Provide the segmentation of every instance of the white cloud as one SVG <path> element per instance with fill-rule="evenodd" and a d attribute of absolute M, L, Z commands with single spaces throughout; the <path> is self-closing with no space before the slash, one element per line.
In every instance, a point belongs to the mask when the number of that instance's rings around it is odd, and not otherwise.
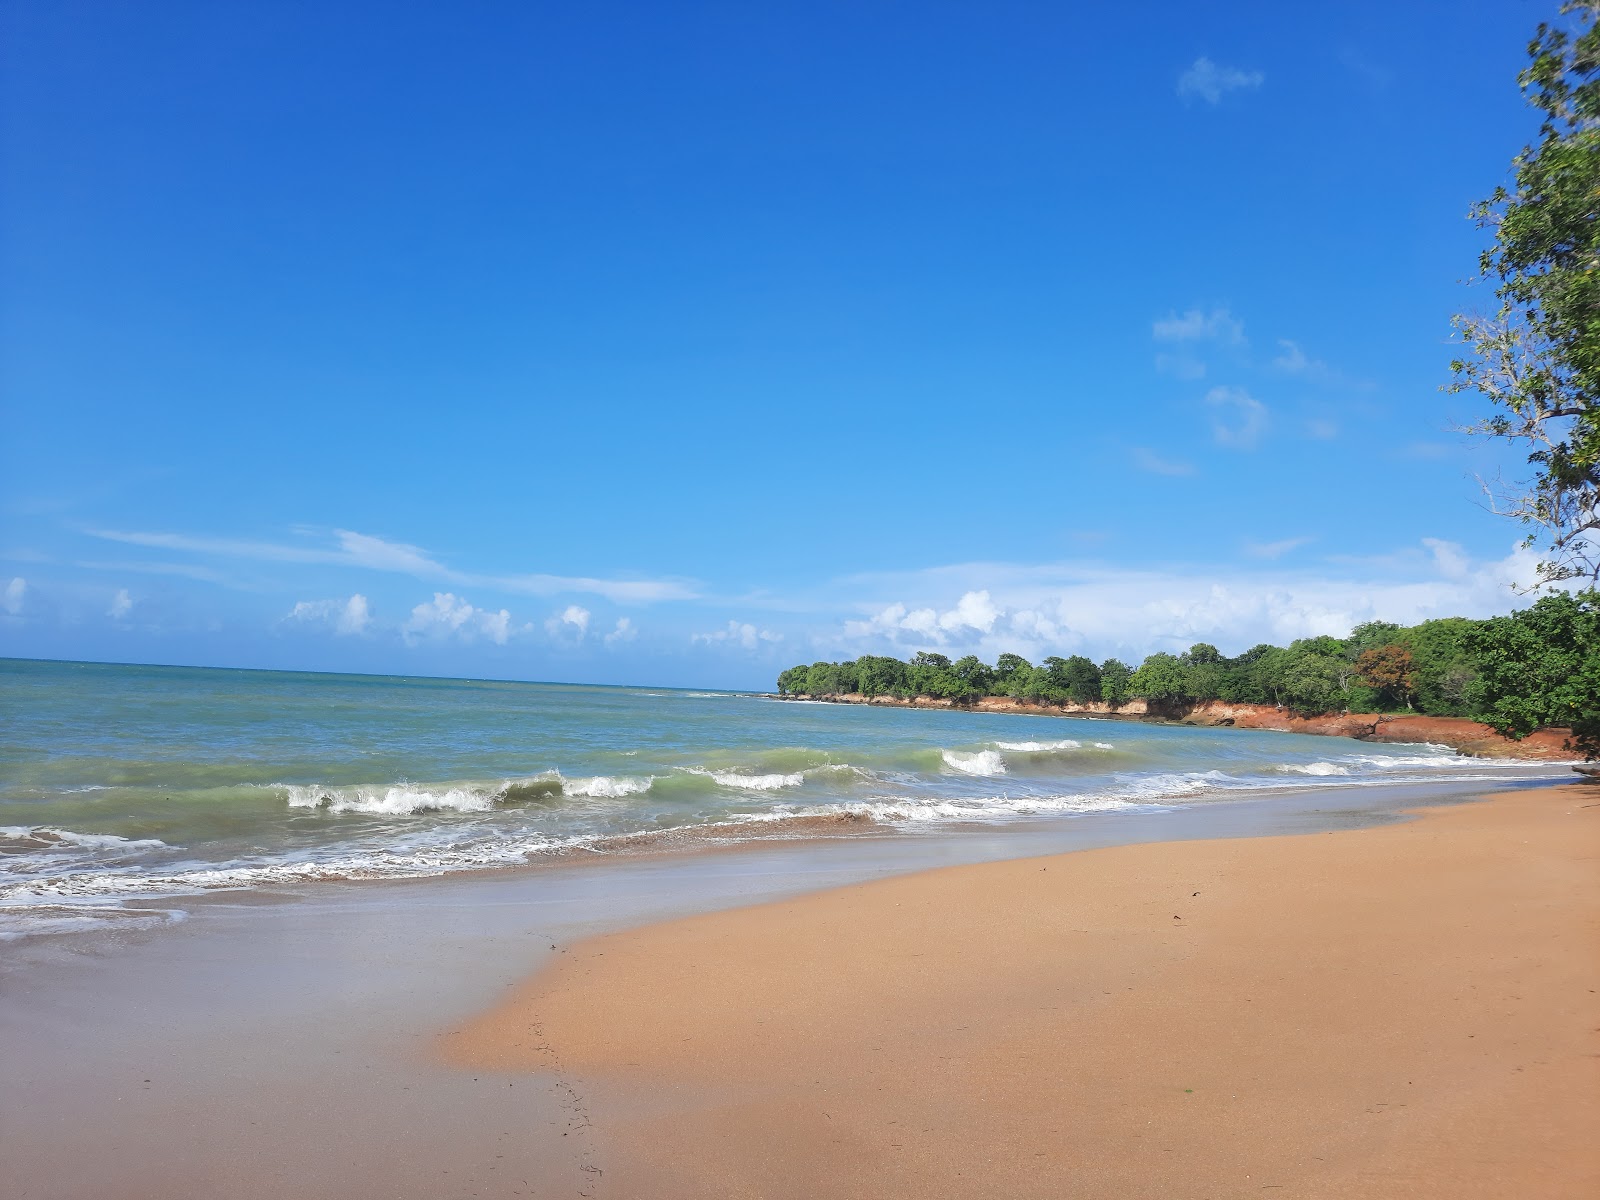
<path fill-rule="evenodd" d="M 644 603 L 697 598 L 698 592 L 684 580 L 608 579 L 533 573 L 494 575 L 466 572 L 449 568 L 418 547 L 348 530 L 333 530 L 336 546 L 284 544 L 241 539 L 198 537 L 174 533 L 100 530 L 85 530 L 90 536 L 123 544 L 190 553 L 267 562 L 334 565 L 410 575 L 422 579 L 439 579 L 458 586 L 486 587 L 522 594 L 545 596 L 572 593 L 600 595 L 617 603 Z"/>
<path fill-rule="evenodd" d="M 133 601 L 127 588 L 117 590 L 107 611 L 107 616 L 114 620 L 121 620 L 126 617 L 133 607 Z"/>
<path fill-rule="evenodd" d="M 900 595 L 900 599 L 862 604 L 866 619 L 850 619 L 814 640 L 824 653 L 896 652 L 958 644 L 989 659 L 1011 650 L 1036 660 L 1046 654 L 1080 652 L 1099 658 L 1113 653 L 1132 661 L 1154 650 L 1179 650 L 1203 639 L 1233 654 L 1263 640 L 1281 645 L 1308 635 L 1343 635 L 1362 621 L 1378 619 L 1408 624 L 1442 616 L 1487 616 L 1527 604 L 1512 587 L 1526 588 L 1536 580 L 1537 552 L 1519 546 L 1502 560 L 1476 560 L 1454 543 L 1428 538 L 1421 545 L 1381 561 L 1295 569 L 1268 567 L 1133 569 L 1076 563 L 1030 565 L 979 563 L 843 581 L 853 588 Z M 922 616 L 938 609 L 919 599 L 930 594 L 949 594 L 959 588 L 984 591 L 997 615 L 989 630 L 966 629 L 956 638 Z"/>
<path fill-rule="evenodd" d="M 1307 423 L 1307 431 L 1313 437 L 1323 440 L 1330 440 L 1337 437 L 1339 433 L 1339 426 L 1333 421 L 1322 418 L 1312 418 Z"/>
<path fill-rule="evenodd" d="M 586 634 L 591 616 L 591 612 L 575 604 L 568 606 L 561 612 L 552 616 L 545 621 L 545 627 L 548 633 L 554 636 L 570 634 L 578 640 L 582 640 Z"/>
<path fill-rule="evenodd" d="M 699 594 L 691 583 L 681 580 L 625 580 L 533 574 L 507 576 L 471 576 L 468 581 L 517 593 L 536 596 L 546 596 L 574 593 L 596 595 L 618 604 L 640 604 L 698 598 Z"/>
<path fill-rule="evenodd" d="M 1237 449 L 1252 449 L 1256 447 L 1266 424 L 1267 412 L 1265 407 L 1242 388 L 1220 385 L 1209 390 L 1205 398 L 1206 403 L 1219 412 L 1213 422 L 1213 433 L 1218 443 Z"/>
<path fill-rule="evenodd" d="M 603 641 L 608 647 L 631 641 L 637 637 L 638 631 L 629 617 L 619 617 L 613 630 L 604 635 Z"/>
<path fill-rule="evenodd" d="M 443 638 L 453 636 L 469 641 L 481 635 L 498 644 L 505 644 L 511 632 L 509 611 L 502 609 L 493 612 L 475 607 L 451 593 L 435 593 L 432 600 L 415 606 L 401 633 L 407 644 L 414 644 L 423 638 Z"/>
<path fill-rule="evenodd" d="M 1219 104 L 1228 91 L 1258 89 L 1264 82 L 1264 74 L 1259 71 L 1248 71 L 1216 63 L 1207 57 L 1201 55 L 1177 80 L 1177 94 L 1186 101 L 1197 97 L 1214 106 Z"/>
<path fill-rule="evenodd" d="M 991 632 L 1003 614 L 986 589 L 964 592 L 954 607 L 942 612 L 933 607 L 909 609 L 902 602 L 888 605 L 867 619 L 846 622 L 847 634 L 856 637 L 882 637 L 893 641 L 943 645 L 953 640 L 962 641 Z"/>
<path fill-rule="evenodd" d="M 1181 315 L 1174 313 L 1153 322 L 1152 334 L 1157 341 L 1174 342 L 1213 341 L 1226 345 L 1241 345 L 1246 341 L 1242 323 L 1226 308 L 1215 308 L 1208 312 L 1197 309 L 1189 309 Z"/>
<path fill-rule="evenodd" d="M 0 606 L 8 615 L 17 616 L 23 612 L 28 585 L 25 578 L 19 576 L 11 579 L 0 599 Z"/>
<path fill-rule="evenodd" d="M 366 631 L 371 621 L 371 611 L 368 599 L 359 592 L 344 600 L 330 599 L 297 602 L 285 620 L 328 627 L 337 635 L 360 635 Z"/>
<path fill-rule="evenodd" d="M 783 640 L 782 634 L 730 619 L 725 628 L 709 633 L 699 633 L 691 635 L 691 643 L 734 645 L 746 650 L 755 650 L 763 643 L 775 643 Z"/>
<path fill-rule="evenodd" d="M 1140 469 L 1150 473 L 1173 477 L 1190 476 L 1196 473 L 1193 465 L 1179 460 L 1166 459 L 1143 447 L 1133 447 L 1132 454 L 1134 464 Z"/>
<path fill-rule="evenodd" d="M 1278 339 L 1280 353 L 1271 361 L 1274 367 L 1285 372 L 1294 373 L 1304 372 L 1314 364 L 1298 344 L 1288 339 Z"/>

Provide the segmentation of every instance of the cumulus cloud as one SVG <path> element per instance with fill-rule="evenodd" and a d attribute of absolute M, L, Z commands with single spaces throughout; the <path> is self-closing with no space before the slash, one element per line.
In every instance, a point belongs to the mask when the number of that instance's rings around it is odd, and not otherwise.
<path fill-rule="evenodd" d="M 114 620 L 121 620 L 126 617 L 133 607 L 133 601 L 127 588 L 117 590 L 107 611 L 107 616 Z"/>
<path fill-rule="evenodd" d="M 1158 341 L 1177 342 L 1213 341 L 1226 345 L 1242 345 L 1245 341 L 1243 325 L 1226 307 L 1212 309 L 1208 312 L 1192 308 L 1181 314 L 1173 313 L 1154 322 L 1152 328 L 1153 337 Z"/>
<path fill-rule="evenodd" d="M 366 631 L 371 621 L 371 611 L 369 601 L 364 595 L 357 593 L 346 599 L 328 599 L 297 602 L 285 620 L 327 628 L 339 636 L 360 635 Z"/>
<path fill-rule="evenodd" d="M 510 613 L 504 609 L 493 611 L 477 608 L 451 593 L 435 593 L 432 600 L 415 606 L 410 617 L 402 629 L 402 635 L 407 644 L 415 644 L 424 638 L 433 639 L 456 637 L 470 641 L 481 635 L 498 644 L 505 644 L 511 634 Z"/>
<path fill-rule="evenodd" d="M 1267 409 L 1243 388 L 1228 386 L 1210 388 L 1205 398 L 1206 403 L 1214 409 L 1213 432 L 1216 440 L 1219 444 L 1237 449 L 1255 449 L 1266 424 Z"/>
<path fill-rule="evenodd" d="M 691 642 L 710 645 L 722 644 L 739 647 L 746 650 L 754 650 L 764 643 L 775 643 L 783 640 L 783 634 L 760 628 L 752 624 L 730 619 L 725 628 L 708 633 L 698 633 L 691 635 Z"/>
<path fill-rule="evenodd" d="M 630 618 L 626 617 L 619 617 L 613 630 L 603 636 L 603 643 L 609 647 L 631 641 L 637 637 L 638 630 Z"/>
<path fill-rule="evenodd" d="M 1341 636 L 1363 621 L 1377 619 L 1409 624 L 1441 616 L 1488 616 L 1527 603 L 1513 590 L 1536 582 L 1537 551 L 1519 546 L 1503 559 L 1483 561 L 1443 539 L 1425 539 L 1419 546 L 1385 559 L 1294 570 L 1275 567 L 1132 569 L 1069 563 L 1030 565 L 979 563 L 853 581 L 854 586 L 899 591 L 902 599 L 869 607 L 866 619 L 845 619 L 834 633 L 817 635 L 818 649 L 848 655 L 877 650 L 892 653 L 954 645 L 989 658 L 1009 650 L 1032 658 L 1059 653 L 1113 654 L 1133 660 L 1156 650 L 1181 650 L 1196 641 L 1209 641 L 1233 654 L 1262 641 L 1284 644 L 1298 638 L 1325 634 Z M 917 602 L 918 595 L 949 593 L 962 586 L 985 593 L 984 611 L 996 613 L 987 628 L 946 629 L 937 605 Z M 1288 542 L 1266 546 L 1287 552 Z"/>
<path fill-rule="evenodd" d="M 865 620 L 846 622 L 846 632 L 853 637 L 885 637 L 896 642 L 905 641 L 943 645 L 953 640 L 960 641 L 991 632 L 1002 615 L 987 589 L 964 592 L 954 607 L 941 611 L 934 607 L 909 608 L 901 602 L 888 605 Z"/>
<path fill-rule="evenodd" d="M 1251 90 L 1259 88 L 1264 82 L 1264 74 L 1259 71 L 1249 71 L 1217 63 L 1205 56 L 1201 56 L 1178 77 L 1176 93 L 1186 101 L 1198 98 L 1213 106 L 1219 105 L 1227 92 L 1238 90 Z"/>
<path fill-rule="evenodd" d="M 578 605 L 574 604 L 568 606 L 561 612 L 552 616 L 545 621 L 545 627 L 548 633 L 553 636 L 571 635 L 580 641 L 585 637 L 591 616 L 591 612 Z"/>
<path fill-rule="evenodd" d="M 22 577 L 13 577 L 0 597 L 0 606 L 8 615 L 18 616 L 23 612 L 28 585 L 26 579 Z"/>
<path fill-rule="evenodd" d="M 1137 468 L 1149 473 L 1173 477 L 1188 476 L 1195 474 L 1195 469 L 1193 465 L 1183 461 L 1165 458 L 1144 447 L 1133 447 L 1132 452 L 1133 462 Z"/>

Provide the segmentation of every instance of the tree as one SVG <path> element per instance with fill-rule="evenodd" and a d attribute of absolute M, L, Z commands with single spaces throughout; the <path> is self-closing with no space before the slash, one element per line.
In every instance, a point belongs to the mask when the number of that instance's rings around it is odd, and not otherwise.
<path fill-rule="evenodd" d="M 1467 690 L 1479 717 L 1507 737 L 1522 738 L 1542 726 L 1564 726 L 1573 730 L 1569 745 L 1589 759 L 1600 758 L 1600 590 L 1591 589 L 1576 595 L 1563 592 L 1543 597 L 1526 610 L 1476 623 L 1463 640 L 1480 674 Z"/>
<path fill-rule="evenodd" d="M 1122 705 L 1129 699 L 1132 693 L 1130 687 L 1133 671 L 1128 665 L 1116 658 L 1110 658 L 1100 665 L 1101 697 L 1103 701 L 1115 707 Z"/>
<path fill-rule="evenodd" d="M 886 656 L 864 655 L 857 659 L 857 690 L 866 696 L 904 694 L 910 690 L 909 671 L 906 663 Z"/>
<path fill-rule="evenodd" d="M 1179 658 L 1186 671 L 1185 693 L 1191 698 L 1197 700 L 1208 700 L 1218 698 L 1224 686 L 1226 674 L 1223 657 L 1214 645 L 1206 643 L 1196 643 Z"/>
<path fill-rule="evenodd" d="M 1416 668 L 1411 651 L 1403 645 L 1394 643 L 1362 651 L 1355 663 L 1357 678 L 1379 694 L 1380 701 L 1386 708 L 1402 703 L 1409 709 L 1416 682 Z"/>
<path fill-rule="evenodd" d="M 994 682 L 997 693 L 1012 694 L 1012 685 L 1020 673 L 1025 677 L 1032 673 L 1032 665 L 1024 658 L 1013 653 L 1003 653 L 997 657 Z"/>
<path fill-rule="evenodd" d="M 1147 657 L 1141 665 L 1133 674 L 1130 684 L 1133 693 L 1159 703 L 1171 703 L 1186 700 L 1186 670 L 1177 657 L 1165 652 L 1156 652 Z"/>
<path fill-rule="evenodd" d="M 1086 704 L 1100 701 L 1102 697 L 1100 669 L 1086 657 L 1075 655 L 1068 658 L 1063 672 L 1068 696 L 1075 703 Z"/>
<path fill-rule="evenodd" d="M 950 669 L 950 673 L 961 687 L 960 698 L 966 699 L 987 694 L 994 679 L 994 669 L 983 663 L 974 655 L 967 655 L 955 662 Z"/>
<path fill-rule="evenodd" d="M 1525 544 L 1545 543 L 1546 559 L 1539 565 L 1540 582 L 1572 578 L 1600 579 L 1600 219 L 1600 0 L 1569 0 L 1560 11 L 1577 19 L 1572 33 L 1541 23 L 1529 47 L 1530 63 L 1517 80 L 1529 102 L 1544 113 L 1537 146 L 1526 146 L 1512 161 L 1513 181 L 1472 209 L 1479 226 L 1493 231 L 1493 243 L 1480 254 L 1480 276 L 1496 283 L 1497 311 L 1491 315 L 1459 314 L 1453 322 L 1468 353 L 1452 362 L 1451 392 L 1476 392 L 1499 409 L 1471 430 L 1528 447 L 1532 479 L 1487 489 L 1494 508 L 1532 527 Z"/>

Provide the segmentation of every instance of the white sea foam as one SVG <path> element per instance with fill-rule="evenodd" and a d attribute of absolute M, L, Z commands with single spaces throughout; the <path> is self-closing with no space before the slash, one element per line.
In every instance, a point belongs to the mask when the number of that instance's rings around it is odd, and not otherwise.
<path fill-rule="evenodd" d="M 356 786 L 328 787 L 320 785 L 283 785 L 289 806 L 294 808 L 323 809 L 333 814 L 354 813 L 391 816 L 406 816 L 422 812 L 450 811 L 461 812 L 485 812 L 494 808 L 500 791 L 470 786 L 450 787 L 436 790 L 404 784 L 384 786 Z"/>
<path fill-rule="evenodd" d="M 562 781 L 562 792 L 570 796 L 596 798 L 620 798 L 642 794 L 649 791 L 654 782 L 654 777 L 596 776 Z"/>
<path fill-rule="evenodd" d="M 1007 773 L 1005 763 L 1000 753 L 994 750 L 985 750 L 969 753 L 947 750 L 941 750 L 941 758 L 949 769 L 962 774 L 977 776 L 995 776 Z"/>
<path fill-rule="evenodd" d="M 1349 774 L 1349 767 L 1332 763 L 1319 761 L 1307 764 L 1282 764 L 1276 770 L 1285 773 L 1293 773 L 1311 776 L 1341 776 Z"/>
<path fill-rule="evenodd" d="M 1029 741 L 1017 742 L 997 741 L 993 744 L 998 750 L 1037 753 L 1065 750 L 1074 750 L 1082 748 L 1082 743 L 1074 739 L 1064 739 L 1052 741 Z"/>
<path fill-rule="evenodd" d="M 50 827 L 0 826 L 0 853 L 8 852 L 15 848 L 35 849 L 70 848 L 124 852 L 165 847 L 165 843 L 158 839 L 129 839 L 115 835 L 83 833 Z"/>
<path fill-rule="evenodd" d="M 785 773 L 749 774 L 731 770 L 717 770 L 706 773 L 719 785 L 745 790 L 762 791 L 770 791 L 799 786 L 805 782 L 805 772 Z"/>

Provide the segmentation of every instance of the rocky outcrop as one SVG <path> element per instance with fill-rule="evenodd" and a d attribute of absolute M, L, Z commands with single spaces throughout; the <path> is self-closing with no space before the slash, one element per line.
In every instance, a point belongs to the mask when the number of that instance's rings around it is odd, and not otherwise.
<path fill-rule="evenodd" d="M 1448 746 L 1467 756 L 1553 761 L 1569 760 L 1580 756 L 1567 746 L 1570 731 L 1558 728 L 1542 729 L 1519 741 L 1504 737 L 1488 726 L 1470 719 L 1412 714 L 1370 714 L 1350 713 L 1302 716 L 1274 706 L 1207 701 L 1182 705 L 1157 705 L 1138 698 L 1116 707 L 1103 702 L 1051 704 L 1030 702 L 1008 697 L 984 697 L 966 704 L 939 697 L 869 697 L 853 694 L 820 696 L 798 695 L 781 698 L 889 707 L 901 707 L 1151 721 L 1211 727 L 1231 727 L 1346 737 L 1382 743 L 1430 743 Z"/>

